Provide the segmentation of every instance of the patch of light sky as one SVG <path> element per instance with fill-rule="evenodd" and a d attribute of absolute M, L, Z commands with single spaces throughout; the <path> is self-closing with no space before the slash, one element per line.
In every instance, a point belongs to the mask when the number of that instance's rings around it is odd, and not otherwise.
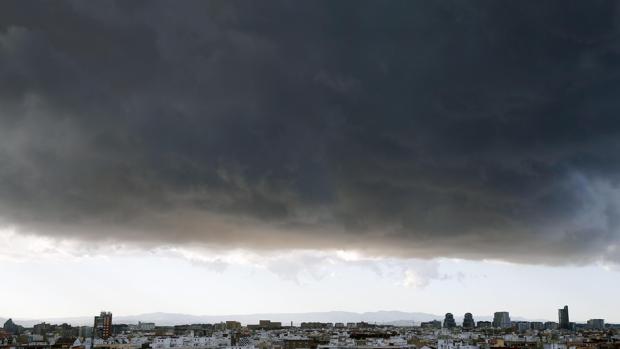
<path fill-rule="evenodd" d="M 354 251 L 280 251 L 269 253 L 239 250 L 224 251 L 184 248 L 162 248 L 147 250 L 118 246 L 93 249 L 74 241 L 59 241 L 47 238 L 23 235 L 8 229 L 0 231 L 0 272 L 7 287 L 3 287 L 2 298 L 13 300 L 0 304 L 0 317 L 29 318 L 63 317 L 91 315 L 103 309 L 110 310 L 119 315 L 130 315 L 152 312 L 167 312 L 203 315 L 327 311 L 336 310 L 361 312 L 383 310 L 417 311 L 442 315 L 449 311 L 459 316 L 469 311 L 480 319 L 500 310 L 510 311 L 511 315 L 535 319 L 557 320 L 557 308 L 566 304 L 571 308 L 571 320 L 584 321 L 590 318 L 599 318 L 619 322 L 620 305 L 615 299 L 620 282 L 616 269 L 599 265 L 558 267 L 523 265 L 494 261 L 473 261 L 441 258 L 430 260 L 383 258 L 368 258 Z"/>

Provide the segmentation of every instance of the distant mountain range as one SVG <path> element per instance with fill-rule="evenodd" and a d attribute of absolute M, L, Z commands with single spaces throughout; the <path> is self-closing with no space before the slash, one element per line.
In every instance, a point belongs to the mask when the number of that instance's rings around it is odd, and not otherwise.
<path fill-rule="evenodd" d="M 443 320 L 444 315 L 416 312 L 386 311 L 366 312 L 362 313 L 339 311 L 332 311 L 328 312 L 288 313 L 271 313 L 228 315 L 193 315 L 174 313 L 164 313 L 160 312 L 126 316 L 113 316 L 113 323 L 136 324 L 140 322 L 153 322 L 157 325 L 172 325 L 202 323 L 217 323 L 229 320 L 239 321 L 243 324 L 255 324 L 264 319 L 274 321 L 280 321 L 284 325 L 292 323 L 298 325 L 302 322 L 362 322 L 397 325 L 410 325 L 433 320 Z M 37 323 L 46 322 L 54 324 L 68 323 L 74 326 L 92 325 L 93 321 L 93 316 L 58 318 L 25 319 L 13 318 L 15 323 L 26 327 L 30 327 Z M 490 322 L 491 316 L 474 316 L 475 321 L 485 320 Z M 512 317 L 513 321 L 547 321 L 538 319 L 534 320 L 529 320 L 519 317 Z M 456 323 L 462 322 L 462 315 L 455 314 Z M 0 318 L 0 325 L 5 322 L 7 318 Z"/>

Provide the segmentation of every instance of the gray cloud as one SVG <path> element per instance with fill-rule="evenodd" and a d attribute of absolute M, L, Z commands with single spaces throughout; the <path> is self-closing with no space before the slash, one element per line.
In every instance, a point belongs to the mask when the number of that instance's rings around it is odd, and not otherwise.
<path fill-rule="evenodd" d="M 190 244 L 247 248 L 359 249 L 374 254 L 408 257 L 494 258 L 525 263 L 575 263 L 619 260 L 618 204 L 620 53 L 617 3 L 612 1 L 524 3 L 514 2 L 317 2 L 295 5 L 285 2 L 156 2 L 54 2 L 4 1 L 0 9 L 0 220 L 25 232 L 93 241 L 119 241 L 146 246 Z"/>

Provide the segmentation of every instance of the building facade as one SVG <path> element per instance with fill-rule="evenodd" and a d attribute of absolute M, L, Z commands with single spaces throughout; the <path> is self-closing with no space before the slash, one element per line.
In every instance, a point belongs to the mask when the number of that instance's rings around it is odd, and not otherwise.
<path fill-rule="evenodd" d="M 99 316 L 94 316 L 94 325 L 93 330 L 96 337 L 104 339 L 108 339 L 112 334 L 112 312 L 106 312 L 102 311 Z"/>
<path fill-rule="evenodd" d="M 587 327 L 591 329 L 603 329 L 605 328 L 605 324 L 604 319 L 591 319 L 587 321 Z"/>
<path fill-rule="evenodd" d="M 472 314 L 468 312 L 464 316 L 463 325 L 461 326 L 465 329 L 472 329 L 475 327 L 475 323 Z"/>
<path fill-rule="evenodd" d="M 512 327 L 512 323 L 509 314 L 509 312 L 501 311 L 503 312 L 495 312 L 494 315 L 493 323 L 493 327 L 498 328 L 508 328 Z"/>
<path fill-rule="evenodd" d="M 558 310 L 558 314 L 559 322 L 558 320 L 559 327 L 560 329 L 564 329 L 566 330 L 570 329 L 570 323 L 569 316 L 568 307 L 566 304 L 563 308 L 559 309 Z"/>
<path fill-rule="evenodd" d="M 443 323 L 443 327 L 445 328 L 449 328 L 450 329 L 456 327 L 456 325 L 454 317 L 452 313 L 446 313 L 445 316 Z"/>

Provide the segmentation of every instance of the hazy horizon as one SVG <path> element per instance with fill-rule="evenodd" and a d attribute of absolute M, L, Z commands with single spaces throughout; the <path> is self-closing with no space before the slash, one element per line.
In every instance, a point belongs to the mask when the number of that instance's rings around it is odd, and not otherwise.
<path fill-rule="evenodd" d="M 361 312 L 331 310 L 327 311 L 304 312 L 298 313 L 264 313 L 242 314 L 197 314 L 156 312 L 140 314 L 116 314 L 112 311 L 114 323 L 136 324 L 140 321 L 145 322 L 153 321 L 157 324 L 162 321 L 161 325 L 167 325 L 191 323 L 198 321 L 209 323 L 223 322 L 227 320 L 234 320 L 239 321 L 244 325 L 256 323 L 261 320 L 281 321 L 284 325 L 292 322 L 297 326 L 302 322 L 358 322 L 363 321 L 373 323 L 390 323 L 405 322 L 418 323 L 433 320 L 442 320 L 446 314 L 435 314 L 420 312 L 406 312 L 398 310 L 381 310 Z M 93 316 L 98 314 L 91 314 L 80 316 L 65 317 L 31 318 L 5 317 L 0 314 L 0 320 L 6 320 L 10 318 L 18 324 L 26 323 L 33 324 L 42 321 L 49 321 L 54 324 L 68 323 L 72 325 L 87 325 L 91 323 Z M 511 313 L 511 320 L 516 321 L 548 321 L 557 322 L 557 319 L 535 319 L 522 317 Z M 493 314 L 473 314 L 475 321 L 489 321 L 493 319 Z M 462 321 L 464 314 L 454 314 L 456 321 Z M 577 323 L 584 323 L 588 320 L 584 320 Z"/>

